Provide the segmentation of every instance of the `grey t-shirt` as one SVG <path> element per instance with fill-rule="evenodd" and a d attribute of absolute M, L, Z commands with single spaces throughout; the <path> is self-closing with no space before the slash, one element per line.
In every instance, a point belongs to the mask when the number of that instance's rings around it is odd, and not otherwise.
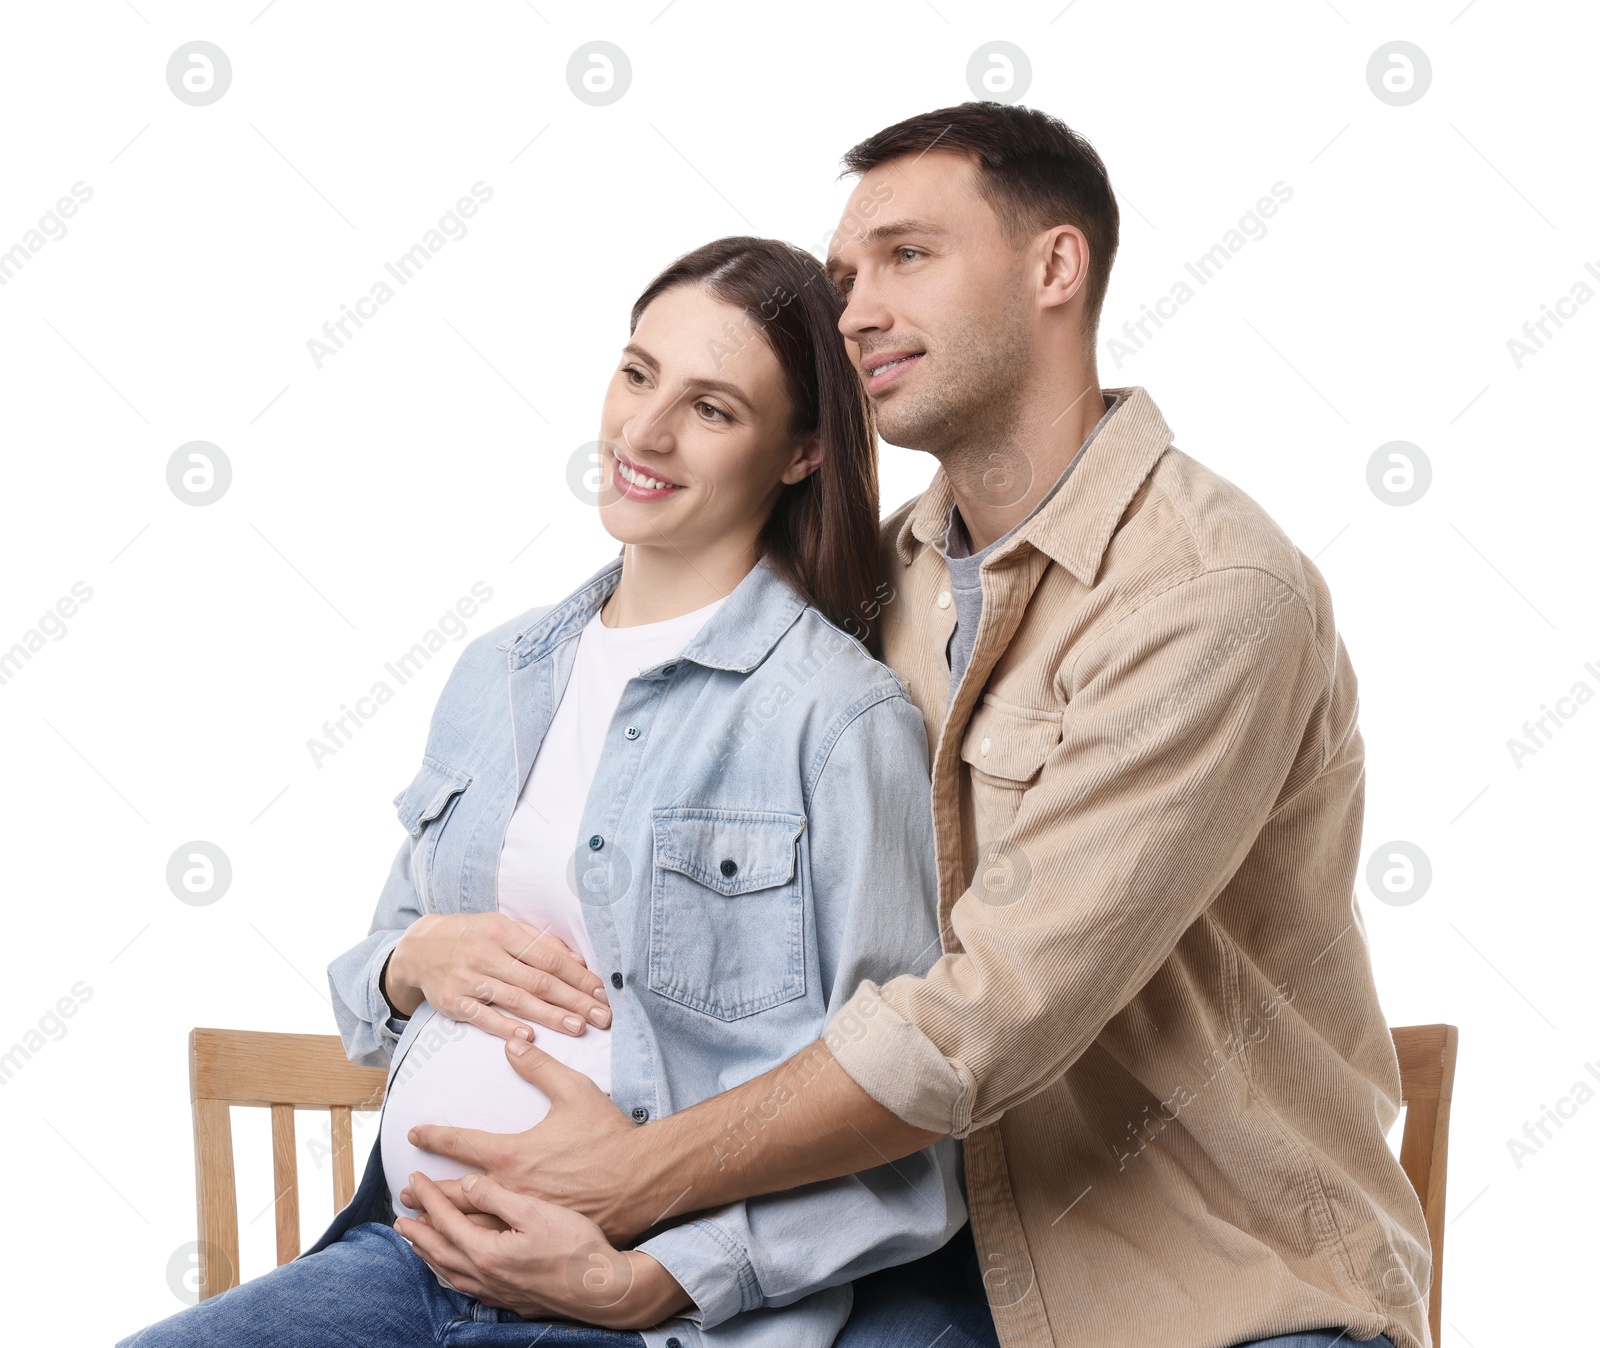
<path fill-rule="evenodd" d="M 1121 403 L 1122 395 L 1104 395 L 1106 410 L 1056 481 L 1026 517 L 1004 535 L 975 554 L 969 551 L 970 541 L 957 507 L 952 503 L 945 540 L 942 549 L 950 581 L 950 593 L 957 624 L 947 647 L 947 661 L 950 671 L 950 694 L 952 698 L 970 660 L 982 610 L 981 567 L 984 560 L 1009 539 L 1057 493 L 1080 461 L 1088 447 Z"/>

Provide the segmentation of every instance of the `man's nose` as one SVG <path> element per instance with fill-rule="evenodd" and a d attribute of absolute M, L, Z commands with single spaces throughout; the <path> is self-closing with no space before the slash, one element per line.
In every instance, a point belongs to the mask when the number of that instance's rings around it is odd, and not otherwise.
<path fill-rule="evenodd" d="M 858 278 L 847 294 L 847 303 L 837 323 L 838 330 L 848 340 L 859 342 L 864 335 L 885 331 L 892 327 L 893 320 L 876 291 Z"/>

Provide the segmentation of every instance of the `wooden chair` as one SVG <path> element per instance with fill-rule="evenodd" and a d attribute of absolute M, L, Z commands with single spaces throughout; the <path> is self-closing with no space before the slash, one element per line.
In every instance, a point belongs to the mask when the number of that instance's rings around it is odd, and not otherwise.
<path fill-rule="evenodd" d="M 1444 1229 L 1449 1119 L 1458 1044 L 1458 1028 L 1448 1023 L 1391 1028 L 1399 1063 L 1405 1112 L 1400 1162 L 1418 1195 L 1423 1209 L 1432 1252 L 1432 1268 L 1428 1316 L 1434 1348 L 1440 1345 Z"/>
<path fill-rule="evenodd" d="M 380 1108 L 387 1073 L 350 1064 L 338 1036 L 252 1032 L 197 1028 L 190 1033 L 191 1095 L 195 1141 L 197 1210 L 201 1248 L 201 1300 L 237 1285 L 239 1247 L 229 1106 L 238 1105 L 269 1107 L 272 1113 L 278 1263 L 293 1259 L 300 1251 L 294 1112 L 297 1108 L 330 1110 L 335 1208 L 342 1207 L 355 1193 L 350 1111 Z M 1421 1202 L 1433 1252 L 1429 1318 L 1435 1348 L 1439 1345 L 1449 1116 L 1459 1033 L 1454 1025 L 1438 1024 L 1392 1028 L 1406 1110 L 1400 1161 Z"/>
<path fill-rule="evenodd" d="M 375 1110 L 381 1105 L 387 1072 L 351 1064 L 337 1035 L 287 1034 L 196 1028 L 189 1035 L 191 1097 L 194 1135 L 202 1301 L 238 1283 L 239 1245 L 230 1113 L 231 1105 L 266 1107 L 271 1110 L 278 1264 L 286 1263 L 301 1252 L 294 1112 L 298 1109 L 329 1110 L 335 1209 L 341 1208 L 355 1195 L 351 1110 Z"/>

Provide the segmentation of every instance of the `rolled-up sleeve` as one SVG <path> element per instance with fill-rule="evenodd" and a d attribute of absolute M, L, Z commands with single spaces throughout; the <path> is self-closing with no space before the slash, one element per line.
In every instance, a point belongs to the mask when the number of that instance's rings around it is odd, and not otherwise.
<path fill-rule="evenodd" d="M 869 703 L 841 731 L 819 768 L 806 815 L 821 978 L 829 1015 L 840 1008 L 861 981 L 926 969 L 938 954 L 934 858 L 924 730 L 920 716 L 903 696 L 894 694 Z M 890 1165 L 717 1209 L 652 1237 L 638 1246 L 668 1268 L 696 1304 L 687 1318 L 708 1330 L 745 1311 L 782 1305 L 941 1248 L 966 1219 L 955 1144 L 947 1139 Z M 753 1113 L 723 1145 L 734 1148 L 753 1135 L 793 1097 L 785 1086 Z"/>
<path fill-rule="evenodd" d="M 347 1056 L 359 1066 L 386 1067 L 405 1025 L 405 1019 L 394 1015 L 381 989 L 380 978 L 385 962 L 407 927 L 422 914 L 411 878 L 412 838 L 408 836 L 401 844 L 381 892 L 367 937 L 331 962 L 327 970 L 336 1022 Z"/>
<path fill-rule="evenodd" d="M 834 1020 L 851 1031 L 830 1036 L 830 1048 L 852 1078 L 887 1108 L 914 1125 L 964 1138 L 1058 1079 L 1148 981 L 1241 865 L 1267 819 L 1294 794 L 1297 759 L 1321 769 L 1333 747 L 1305 743 L 1332 678 L 1311 612 L 1290 584 L 1262 568 L 1239 565 L 1182 579 L 1091 634 L 1068 668 L 1061 736 L 999 839 L 979 838 L 983 855 L 1003 858 L 1015 883 L 1001 901 L 974 885 L 958 897 L 948 919 L 957 944 L 923 976 L 864 982 Z"/>

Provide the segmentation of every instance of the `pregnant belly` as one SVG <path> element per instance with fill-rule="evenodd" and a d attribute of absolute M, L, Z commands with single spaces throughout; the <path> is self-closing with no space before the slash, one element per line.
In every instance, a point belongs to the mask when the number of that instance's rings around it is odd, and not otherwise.
<path fill-rule="evenodd" d="M 505 1055 L 505 1040 L 440 1015 L 425 1002 L 415 1014 L 431 1018 L 421 1026 L 391 1081 L 384 1105 L 379 1143 L 394 1212 L 414 1217 L 415 1211 L 400 1202 L 399 1193 L 414 1170 L 440 1181 L 486 1170 L 487 1165 L 467 1163 L 416 1148 L 406 1138 L 410 1128 L 423 1122 L 500 1133 L 523 1132 L 541 1120 L 550 1108 L 547 1096 L 516 1073 Z M 534 1026 L 537 1045 L 547 1053 L 584 1074 L 609 1094 L 611 1032 L 589 1028 L 577 1038 Z"/>

